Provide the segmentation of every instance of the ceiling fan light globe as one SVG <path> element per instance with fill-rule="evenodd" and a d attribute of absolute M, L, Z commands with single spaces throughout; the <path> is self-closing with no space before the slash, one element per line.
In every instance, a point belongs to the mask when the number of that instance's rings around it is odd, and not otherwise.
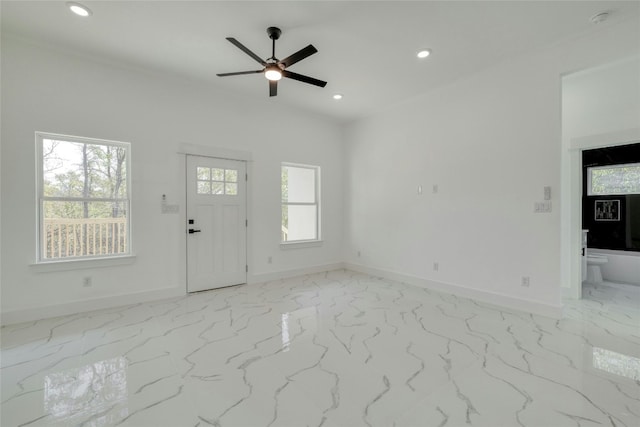
<path fill-rule="evenodd" d="M 281 71 L 274 69 L 269 69 L 265 71 L 265 76 L 268 80 L 273 81 L 277 81 L 281 79 L 282 75 Z"/>

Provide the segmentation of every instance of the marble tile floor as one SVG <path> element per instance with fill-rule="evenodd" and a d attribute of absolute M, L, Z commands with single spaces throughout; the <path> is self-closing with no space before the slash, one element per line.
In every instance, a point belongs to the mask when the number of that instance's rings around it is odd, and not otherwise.
<path fill-rule="evenodd" d="M 631 289 L 591 286 L 585 289 L 585 300 L 567 302 L 564 319 L 559 320 L 498 308 L 449 295 L 348 271 L 335 271 L 257 285 L 232 287 L 178 298 L 2 327 L 1 334 L 1 369 L 0 422 L 2 426 L 290 426 L 294 427 L 421 426 L 640 426 L 640 294 Z"/>

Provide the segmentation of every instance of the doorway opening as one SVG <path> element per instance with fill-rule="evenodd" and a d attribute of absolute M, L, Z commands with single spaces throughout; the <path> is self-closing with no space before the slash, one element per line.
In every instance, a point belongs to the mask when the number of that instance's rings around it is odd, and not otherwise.
<path fill-rule="evenodd" d="M 582 150 L 582 221 L 581 221 L 585 252 L 582 262 L 582 294 L 594 300 L 622 305 L 631 301 L 637 304 L 640 290 L 640 142 L 631 144 L 619 145 Z"/>
<path fill-rule="evenodd" d="M 562 76 L 562 152 L 561 156 L 562 174 L 561 249 L 562 257 L 562 296 L 572 299 L 582 299 L 583 259 L 582 253 L 583 193 L 583 151 L 632 144 L 640 142 L 640 127 L 636 118 L 640 115 L 640 82 L 637 78 L 640 72 L 640 57 L 633 56 L 592 68 Z"/>

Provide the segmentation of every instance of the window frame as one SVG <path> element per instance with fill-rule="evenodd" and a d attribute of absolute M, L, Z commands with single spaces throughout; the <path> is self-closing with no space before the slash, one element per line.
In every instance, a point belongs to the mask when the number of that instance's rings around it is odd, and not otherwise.
<path fill-rule="evenodd" d="M 594 193 L 592 188 L 593 184 L 593 170 L 610 169 L 620 169 L 628 167 L 640 167 L 640 163 L 617 163 L 611 165 L 597 166 L 587 167 L 587 196 L 618 196 L 640 194 L 640 192 L 610 193 L 612 192 L 598 193 Z"/>
<path fill-rule="evenodd" d="M 129 258 L 133 256 L 132 211 L 131 144 L 127 142 L 76 136 L 36 131 L 35 135 L 36 155 L 36 214 L 37 218 L 36 235 L 36 265 L 82 262 L 94 260 L 105 260 L 117 258 Z M 126 233 L 127 239 L 126 252 L 111 254 L 48 258 L 43 257 L 46 246 L 44 239 L 44 202 L 48 200 L 52 201 L 97 202 L 110 202 L 114 201 L 124 203 L 127 209 L 126 222 Z M 127 198 L 94 198 L 72 197 L 58 197 L 44 196 L 44 172 L 43 145 L 45 139 L 92 145 L 105 145 L 125 148 L 126 152 L 125 161 L 126 173 L 125 180 L 127 188 Z"/>
<path fill-rule="evenodd" d="M 321 166 L 286 162 L 282 162 L 280 169 L 280 190 L 281 205 L 280 222 L 280 228 L 282 228 L 282 214 L 284 206 L 316 206 L 316 222 L 315 226 L 316 232 L 316 239 L 292 240 L 282 240 L 282 232 L 280 232 L 280 243 L 282 246 L 311 244 L 323 241 L 321 240 L 321 187 L 320 183 L 321 171 Z M 310 169 L 314 171 L 314 202 L 287 202 L 283 200 L 282 193 L 282 169 L 285 167 L 291 167 L 303 169 Z"/>

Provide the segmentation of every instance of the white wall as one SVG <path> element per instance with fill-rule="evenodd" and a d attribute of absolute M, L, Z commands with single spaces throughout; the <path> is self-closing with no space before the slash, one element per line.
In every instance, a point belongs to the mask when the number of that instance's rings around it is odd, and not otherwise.
<path fill-rule="evenodd" d="M 419 283 L 494 302 L 525 306 L 535 311 L 559 313 L 561 277 L 560 224 L 561 124 L 561 74 L 607 62 L 640 51 L 638 30 L 635 25 L 623 23 L 616 27 L 605 27 L 593 36 L 575 39 L 502 63 L 448 87 L 438 89 L 350 126 L 347 136 L 346 195 L 348 201 L 345 228 L 347 262 L 392 275 L 398 273 Z M 552 186 L 553 212 L 533 213 L 534 202 L 543 200 L 543 186 Z M 521 286 L 522 276 L 530 277 L 530 287 Z M 417 185 L 423 185 L 424 194 L 417 194 Z M 438 193 L 432 193 L 433 185 L 438 185 Z M 438 272 L 432 267 L 435 261 L 439 264 Z"/>
<path fill-rule="evenodd" d="M 184 155 L 176 154 L 184 144 L 250 151 L 249 249 L 250 280 L 254 281 L 295 270 L 341 263 L 342 233 L 342 139 L 340 126 L 322 118 L 280 107 L 277 98 L 252 101 L 223 91 L 171 77 L 96 61 L 4 36 L 2 40 L 2 180 L 2 260 L 1 283 L 3 321 L 74 310 L 145 298 L 185 293 L 185 200 Z M 40 131 L 132 142 L 132 221 L 136 260 L 128 265 L 67 271 L 43 272 L 31 266 L 36 256 L 35 144 L 34 131 Z M 323 169 L 323 245 L 318 247 L 280 250 L 280 165 L 282 161 L 318 165 Z M 167 203 L 180 205 L 180 215 L 160 214 L 161 194 L 167 194 Z M 82 278 L 89 275 L 93 277 L 93 287 L 83 289 Z M 269 256 L 273 258 L 273 264 L 266 263 Z"/>
<path fill-rule="evenodd" d="M 576 149 L 580 138 L 603 135 L 640 128 L 640 57 L 632 56 L 623 59 L 564 76 L 562 80 L 562 119 L 563 137 L 568 139 L 569 145 L 574 139 L 572 147 Z M 596 145 L 601 146 L 609 141 L 603 141 Z M 582 146 L 578 148 L 589 148 Z"/>
<path fill-rule="evenodd" d="M 561 144 L 560 121 L 561 75 L 639 54 L 640 30 L 631 21 L 613 27 L 505 62 L 453 85 L 426 94 L 345 128 L 346 147 L 341 147 L 342 129 L 330 122 L 277 106 L 277 100 L 265 99 L 252 104 L 229 93 L 172 78 L 85 59 L 6 37 L 2 41 L 2 128 L 1 281 L 3 320 L 26 310 L 48 314 L 70 302 L 89 309 L 95 301 L 134 300 L 133 294 L 162 295 L 183 293 L 185 284 L 184 183 L 184 157 L 176 154 L 182 143 L 241 150 L 252 152 L 249 244 L 252 279 L 275 277 L 288 271 L 335 264 L 346 259 L 350 264 L 426 284 L 492 301 L 540 312 L 557 312 L 560 300 L 560 232 L 567 236 L 566 146 Z M 34 134 L 35 130 L 132 142 L 133 152 L 133 217 L 136 260 L 131 265 L 41 273 L 29 266 L 35 259 L 35 211 Z M 322 166 L 323 220 L 323 246 L 283 251 L 280 247 L 280 165 L 281 161 Z M 552 186 L 552 213 L 533 214 L 533 203 L 542 199 L 544 185 Z M 167 194 L 169 204 L 180 203 L 180 216 L 160 214 L 160 195 Z M 345 241 L 342 245 L 343 187 L 345 181 Z M 94 287 L 82 288 L 82 277 L 92 274 Z M 520 286 L 522 276 L 530 276 L 530 288 Z M 281 130 L 290 128 L 301 132 L 303 139 Z M 422 185 L 425 193 L 417 195 L 417 185 Z M 564 195 L 559 194 L 561 171 Z"/>

